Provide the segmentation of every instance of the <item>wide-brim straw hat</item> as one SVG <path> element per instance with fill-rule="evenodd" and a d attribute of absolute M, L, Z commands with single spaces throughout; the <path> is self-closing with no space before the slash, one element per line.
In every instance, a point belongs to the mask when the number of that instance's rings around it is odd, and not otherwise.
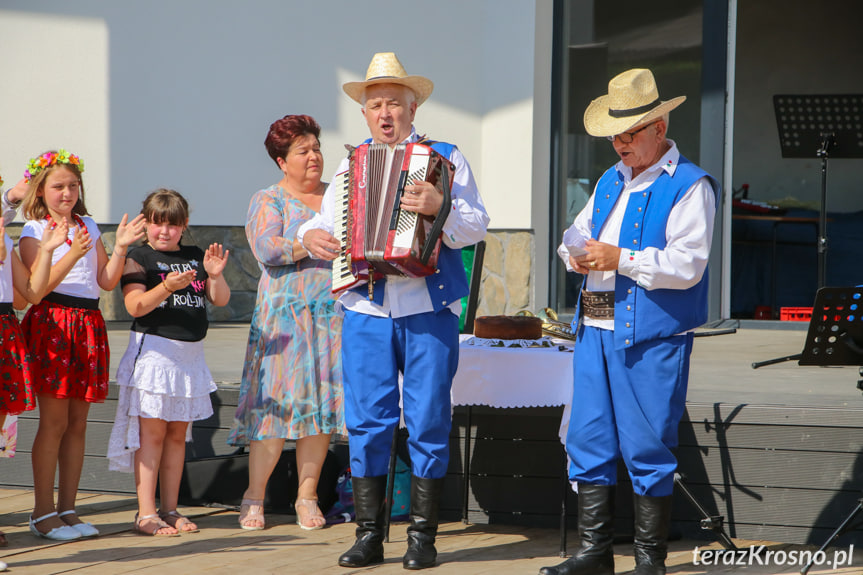
<path fill-rule="evenodd" d="M 667 101 L 661 101 L 653 74 L 648 69 L 631 69 L 614 77 L 608 84 L 608 94 L 593 100 L 584 112 L 584 125 L 588 134 L 597 137 L 614 136 L 651 122 L 669 112 L 685 101 L 686 96 L 680 96 Z"/>
<path fill-rule="evenodd" d="M 383 53 L 375 53 L 367 70 L 365 82 L 348 82 L 343 85 L 343 89 L 349 97 L 361 104 L 364 90 L 368 87 L 377 84 L 395 84 L 407 86 L 416 94 L 416 102 L 419 106 L 431 95 L 434 85 L 432 81 L 424 77 L 415 75 L 409 75 L 393 51 Z"/>

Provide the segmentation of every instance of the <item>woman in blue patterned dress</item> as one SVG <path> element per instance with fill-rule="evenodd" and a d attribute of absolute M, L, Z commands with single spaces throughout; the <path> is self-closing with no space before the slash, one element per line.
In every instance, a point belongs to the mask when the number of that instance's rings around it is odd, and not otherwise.
<path fill-rule="evenodd" d="M 256 530 L 264 528 L 263 502 L 268 480 L 282 452 L 286 439 L 295 440 L 299 483 L 296 505 L 297 522 L 302 529 L 320 529 L 326 522 L 317 504 L 317 485 L 332 435 L 345 436 L 340 348 L 341 344 L 341 318 L 337 313 L 331 291 L 331 263 L 323 260 L 312 260 L 296 239 L 296 232 L 300 225 L 318 212 L 326 185 L 321 182 L 323 163 L 319 140 L 320 128 L 313 118 L 305 115 L 289 115 L 271 124 L 265 143 L 268 153 L 285 175 L 279 183 L 256 193 L 251 199 L 245 233 L 262 270 L 244 364 L 239 401 L 228 443 L 234 445 L 249 446 L 249 486 L 243 497 L 239 520 L 242 529 Z"/>

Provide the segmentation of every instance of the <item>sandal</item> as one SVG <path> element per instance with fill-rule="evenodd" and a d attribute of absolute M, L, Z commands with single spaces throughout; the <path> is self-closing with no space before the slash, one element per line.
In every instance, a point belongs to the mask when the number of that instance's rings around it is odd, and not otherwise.
<path fill-rule="evenodd" d="M 162 520 L 158 514 L 151 514 L 139 517 L 137 512 L 135 515 L 134 527 L 134 531 L 141 535 L 154 536 L 177 537 L 181 534 L 177 533 L 159 533 L 160 530 L 165 529 L 172 529 L 173 527 Z M 155 528 L 151 530 L 147 530 L 141 527 L 141 522 L 151 520 L 155 520 Z"/>
<path fill-rule="evenodd" d="M 181 533 L 196 533 L 200 531 L 193 521 L 181 514 L 176 509 L 171 511 L 160 511 L 159 516 L 163 521 Z M 185 528 L 191 525 L 191 528 L 187 529 Z"/>
<path fill-rule="evenodd" d="M 65 523 L 59 527 L 55 527 L 44 533 L 37 528 L 36 524 L 58 515 L 55 511 L 34 519 L 31 514 L 29 521 L 29 528 L 32 534 L 38 537 L 58 541 L 68 541 L 81 538 L 82 536 L 78 531 Z"/>
<path fill-rule="evenodd" d="M 239 523 L 241 528 L 245 530 L 263 530 L 265 527 L 265 521 L 263 511 L 263 500 L 243 499 L 240 508 Z M 246 523 L 252 521 L 259 521 L 261 525 L 247 525 Z"/>
<path fill-rule="evenodd" d="M 314 530 L 321 529 L 327 523 L 318 505 L 318 499 L 304 499 L 300 498 L 295 501 L 295 509 L 297 516 L 297 524 L 304 530 Z M 305 511 L 306 515 L 306 524 L 301 520 L 301 510 Z"/>
<path fill-rule="evenodd" d="M 58 513 L 58 515 L 65 523 L 80 533 L 82 537 L 94 537 L 99 535 L 98 529 L 90 523 L 83 522 L 77 515 L 75 508 Z M 72 517 L 68 521 L 63 517 L 75 515 L 74 519 L 78 519 L 78 523 L 72 523 Z"/>

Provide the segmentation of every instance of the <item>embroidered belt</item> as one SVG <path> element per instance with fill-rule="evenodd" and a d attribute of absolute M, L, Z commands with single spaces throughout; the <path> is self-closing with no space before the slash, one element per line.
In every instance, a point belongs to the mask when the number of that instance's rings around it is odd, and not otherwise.
<path fill-rule="evenodd" d="M 581 307 L 584 317 L 591 319 L 605 320 L 614 318 L 614 291 L 594 292 L 582 290 L 581 301 Z"/>
<path fill-rule="evenodd" d="M 85 298 L 62 294 L 55 292 L 49 292 L 42 300 L 45 301 L 62 306 L 72 308 L 92 310 L 99 310 L 99 298 Z"/>

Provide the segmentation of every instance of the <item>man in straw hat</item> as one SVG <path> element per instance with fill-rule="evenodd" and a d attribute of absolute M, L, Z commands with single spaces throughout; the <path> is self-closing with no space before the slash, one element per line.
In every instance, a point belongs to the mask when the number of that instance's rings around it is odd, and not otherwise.
<path fill-rule="evenodd" d="M 661 101 L 652 72 L 634 68 L 611 79 L 607 94 L 591 102 L 583 117 L 588 134 L 609 139 L 621 160 L 601 176 L 588 203 L 565 233 L 558 252 L 569 270 L 586 275 L 574 325 L 578 332 L 574 358 L 574 396 L 567 438 L 571 480 L 578 483 L 580 550 L 561 565 L 541 569 L 543 575 L 614 575 L 612 546 L 617 459 L 624 458 L 635 493 L 635 574 L 664 574 L 676 459 L 672 450 L 677 446 L 677 429 L 684 407 L 694 329 L 706 321 L 708 284 L 707 266 L 719 189 L 715 179 L 681 155 L 674 142 L 666 138 L 669 112 L 681 104 L 685 97 Z"/>
<path fill-rule="evenodd" d="M 451 188 L 452 208 L 445 223 L 437 273 L 425 278 L 390 277 L 375 282 L 374 301 L 368 299 L 366 286 L 345 291 L 338 300 L 344 311 L 342 354 L 345 396 L 345 418 L 349 436 L 354 503 L 357 521 L 356 542 L 339 560 L 339 566 L 358 567 L 383 562 L 383 519 L 389 455 L 393 431 L 399 423 L 399 372 L 403 374 L 403 406 L 412 471 L 410 523 L 408 530 L 408 548 L 402 562 L 406 569 L 422 569 L 436 564 L 435 543 L 441 487 L 448 467 L 451 420 L 450 388 L 457 367 L 460 300 L 469 290 L 459 248 L 482 241 L 489 221 L 470 168 L 462 153 L 452 144 L 424 141 L 456 166 Z M 363 82 L 347 82 L 342 89 L 360 105 L 374 143 L 391 146 L 422 141 L 412 125 L 417 109 L 432 93 L 433 83 L 425 77 L 408 75 L 394 53 L 375 53 Z M 331 185 L 323 197 L 321 213 L 301 227 L 297 236 L 313 257 L 333 260 L 340 244 L 333 236 L 333 190 Z M 423 182 L 405 186 L 406 193 L 400 202 L 404 209 L 428 215 L 437 215 L 443 198 L 432 184 Z M 348 170 L 348 160 L 343 160 L 336 174 Z"/>

